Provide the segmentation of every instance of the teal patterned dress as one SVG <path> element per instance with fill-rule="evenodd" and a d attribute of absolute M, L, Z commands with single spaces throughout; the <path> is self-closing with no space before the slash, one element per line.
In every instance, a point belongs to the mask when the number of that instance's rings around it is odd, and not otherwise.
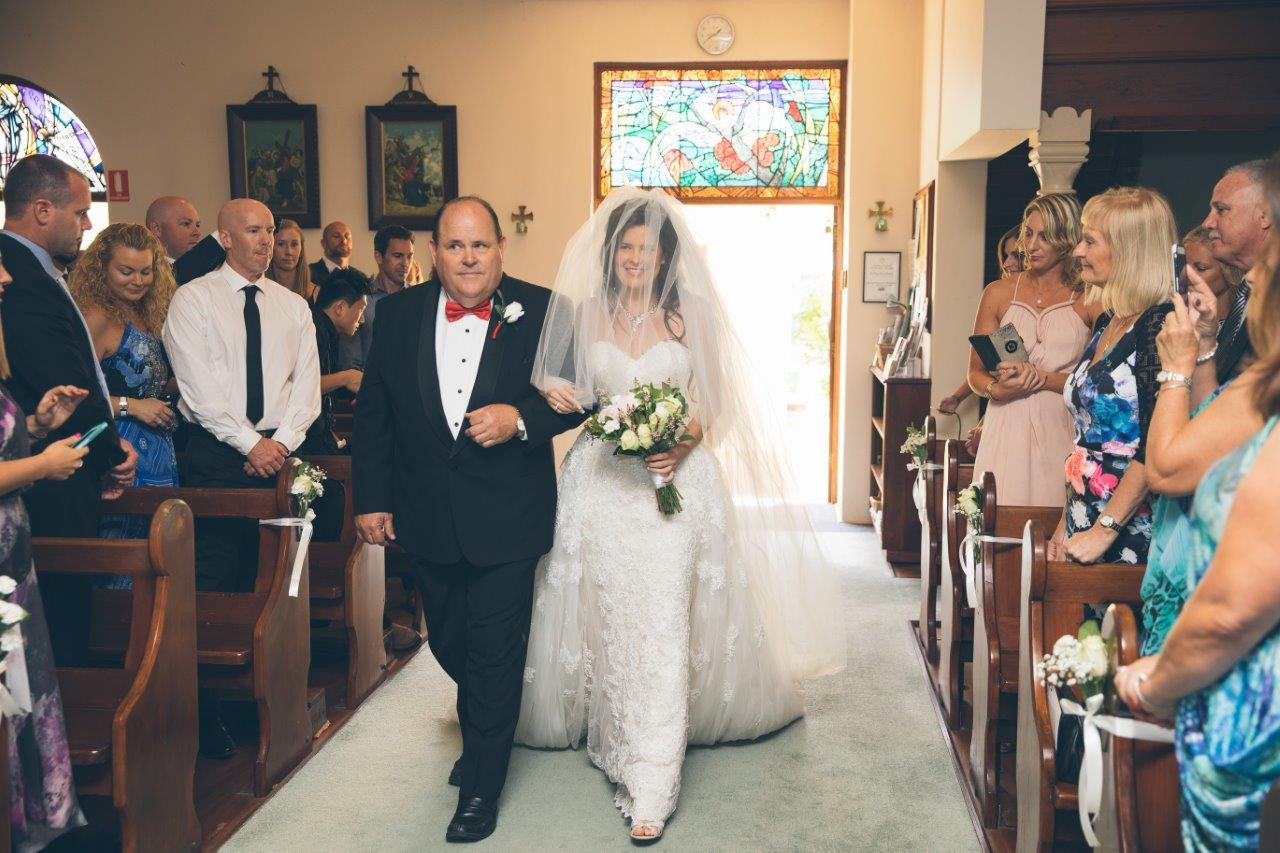
<path fill-rule="evenodd" d="M 1155 500 L 1152 506 L 1153 526 L 1147 566 L 1141 588 L 1143 635 L 1141 654 L 1145 656 L 1158 653 L 1191 592 L 1192 584 L 1188 563 L 1192 548 L 1192 535 L 1188 514 L 1193 496 L 1162 496 Z M 1214 390 L 1191 414 L 1192 419 L 1203 411 L 1232 383 L 1228 382 Z"/>
<path fill-rule="evenodd" d="M 1176 743 L 1182 798 L 1182 833 L 1187 851 L 1255 850 L 1258 846 L 1260 807 L 1272 784 L 1280 777 L 1280 626 L 1275 626 L 1267 636 L 1216 683 L 1182 700 L 1177 714 Z M 1191 552 L 1186 560 L 1191 580 L 1197 585 L 1206 573 L 1219 543 L 1239 487 L 1280 417 L 1272 417 L 1256 435 L 1214 465 L 1197 487 L 1190 512 Z"/>

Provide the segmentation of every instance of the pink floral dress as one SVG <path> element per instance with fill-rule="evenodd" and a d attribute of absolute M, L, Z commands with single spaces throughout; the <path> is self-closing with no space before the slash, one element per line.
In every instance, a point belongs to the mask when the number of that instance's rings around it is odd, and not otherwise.
<path fill-rule="evenodd" d="M 75 793 L 58 682 L 43 607 L 32 562 L 30 529 L 26 511 L 18 491 L 0 495 L 0 575 L 10 576 L 18 586 L 6 599 L 24 608 L 30 615 L 20 623 L 22 649 L 9 653 L 6 663 L 12 669 L 19 653 L 23 656 L 29 684 L 31 711 L 7 719 L 9 757 L 11 841 L 14 851 L 39 850 L 63 833 L 86 823 Z M 9 461 L 26 457 L 30 448 L 24 413 L 0 385 L 0 460 Z"/>

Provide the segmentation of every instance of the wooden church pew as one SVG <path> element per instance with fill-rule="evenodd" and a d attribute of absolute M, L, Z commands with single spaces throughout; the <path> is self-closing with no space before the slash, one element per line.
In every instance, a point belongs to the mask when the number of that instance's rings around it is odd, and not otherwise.
<path fill-rule="evenodd" d="M 984 536 L 1018 540 L 1018 544 L 982 542 L 980 561 L 976 564 L 972 685 L 972 734 L 970 744 L 970 778 L 985 826 L 993 828 L 999 824 L 998 805 L 1001 777 L 999 746 L 999 727 L 1001 723 L 1016 724 L 1019 675 L 1019 617 L 1022 567 L 1022 536 L 1027 521 L 1036 520 L 1044 530 L 1053 530 L 1061 517 L 1061 507 L 998 506 L 998 483 L 990 472 L 984 475 L 983 531 Z"/>
<path fill-rule="evenodd" d="M 1047 537 L 1051 529 L 1034 520 L 1027 524 L 1031 545 L 1023 559 L 1021 589 L 1016 771 L 1017 785 L 1017 851 L 1050 851 L 1057 836 L 1079 839 L 1077 785 L 1056 780 L 1055 735 L 1047 690 L 1035 679 L 1034 666 L 1063 634 L 1075 634 L 1083 620 L 1085 604 L 1118 603 L 1137 605 L 1145 565 L 1115 564 L 1080 565 L 1076 563 L 1047 561 Z M 1058 812 L 1065 812 L 1060 823 Z"/>
<path fill-rule="evenodd" d="M 960 460 L 964 451 L 961 441 L 950 439 L 945 442 L 943 454 L 942 514 L 940 519 L 941 539 L 940 544 L 941 576 L 938 605 L 939 639 L 938 689 L 948 724 L 952 729 L 959 730 L 968 726 L 964 711 L 964 664 L 971 660 L 972 632 L 972 610 L 966 601 L 965 580 L 958 558 L 958 547 L 966 532 L 966 520 L 954 512 L 956 493 L 970 484 L 973 474 L 973 464 L 962 464 Z"/>
<path fill-rule="evenodd" d="M 194 806 L 194 773 L 198 743 L 197 728 L 194 542 L 192 512 L 182 501 L 169 499 L 157 503 L 147 540 L 33 538 L 33 558 L 41 574 L 95 575 L 102 573 L 131 576 L 133 589 L 122 593 L 129 632 L 120 667 L 58 669 L 58 676 L 76 785 L 81 794 L 111 796 L 119 821 L 123 851 L 195 850 L 202 837 Z"/>
<path fill-rule="evenodd" d="M 310 661 L 310 587 L 305 562 L 297 598 L 288 596 L 291 571 L 298 545 L 297 529 L 260 525 L 257 573 L 251 593 L 198 592 L 196 596 L 197 650 L 199 686 L 251 695 L 256 705 L 260 737 L 254 763 L 253 786 L 256 796 L 264 796 L 307 755 L 312 737 L 307 678 Z M 294 515 L 290 493 L 291 469 L 285 468 L 278 474 L 274 489 L 130 488 L 111 507 L 118 514 L 148 514 L 167 499 L 178 498 L 189 504 L 194 516 L 259 520 Z M 119 609 L 109 604 L 118 591 L 96 590 L 93 649 L 100 655 L 118 649 L 122 626 L 108 621 Z"/>
<path fill-rule="evenodd" d="M 930 416 L 925 419 L 923 428 L 926 439 L 926 469 L 920 472 L 922 505 L 919 510 L 921 531 L 920 564 L 921 593 L 920 598 L 920 611 L 917 628 L 926 659 L 931 664 L 937 664 L 938 654 L 937 629 L 937 599 L 940 576 L 939 567 L 939 510 L 942 479 L 942 470 L 932 470 L 933 465 L 942 466 L 944 442 L 937 440 L 935 418 Z"/>
<path fill-rule="evenodd" d="M 347 651 L 346 706 L 353 709 L 384 679 L 387 662 L 383 628 L 386 593 L 384 548 L 365 544 L 358 539 L 354 528 L 352 466 L 351 456 L 306 455 L 303 459 L 324 469 L 330 479 L 342 482 L 345 488 L 342 535 L 338 542 L 312 542 L 308 555 L 311 590 L 311 619 L 328 620 L 342 625 L 345 631 Z"/>
<path fill-rule="evenodd" d="M 1115 848 L 1123 853 L 1182 849 L 1180 826 L 1180 785 L 1175 751 L 1171 744 L 1113 738 L 1108 755 L 1112 763 L 1113 797 L 1102 806 L 1113 811 L 1114 817 L 1109 822 L 1115 833 Z M 1131 664 L 1141 656 L 1137 623 L 1132 608 L 1119 603 L 1115 609 L 1116 635 L 1119 665 Z"/>

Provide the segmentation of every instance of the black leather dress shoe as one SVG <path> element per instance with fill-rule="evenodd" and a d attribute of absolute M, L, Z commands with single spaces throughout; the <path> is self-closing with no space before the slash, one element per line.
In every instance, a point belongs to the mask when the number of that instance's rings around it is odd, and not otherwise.
<path fill-rule="evenodd" d="M 480 797 L 460 797 L 458 806 L 446 832 L 446 842 L 472 842 L 481 840 L 492 834 L 496 827 L 497 808 L 495 803 Z"/>
<path fill-rule="evenodd" d="M 459 787 L 461 780 L 461 757 L 455 763 L 448 778 L 448 784 L 455 787 Z"/>
<path fill-rule="evenodd" d="M 199 754 L 204 757 L 221 760 L 233 757 L 237 751 L 237 746 L 222 720 L 216 718 L 209 722 L 202 722 L 199 732 Z"/>

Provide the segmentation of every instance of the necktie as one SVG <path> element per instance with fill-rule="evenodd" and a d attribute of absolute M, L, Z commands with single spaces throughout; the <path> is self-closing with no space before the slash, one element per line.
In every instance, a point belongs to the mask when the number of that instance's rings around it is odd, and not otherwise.
<path fill-rule="evenodd" d="M 246 416 L 253 426 L 263 417 L 264 407 L 261 322 L 259 309 L 255 298 L 260 289 L 255 285 L 250 285 L 243 288 L 245 294 L 244 317 L 246 333 Z"/>
<path fill-rule="evenodd" d="M 488 321 L 491 315 L 492 299 L 474 307 L 468 308 L 452 300 L 446 300 L 445 309 L 446 319 L 450 322 L 454 322 L 469 314 L 473 315 L 482 320 Z"/>

